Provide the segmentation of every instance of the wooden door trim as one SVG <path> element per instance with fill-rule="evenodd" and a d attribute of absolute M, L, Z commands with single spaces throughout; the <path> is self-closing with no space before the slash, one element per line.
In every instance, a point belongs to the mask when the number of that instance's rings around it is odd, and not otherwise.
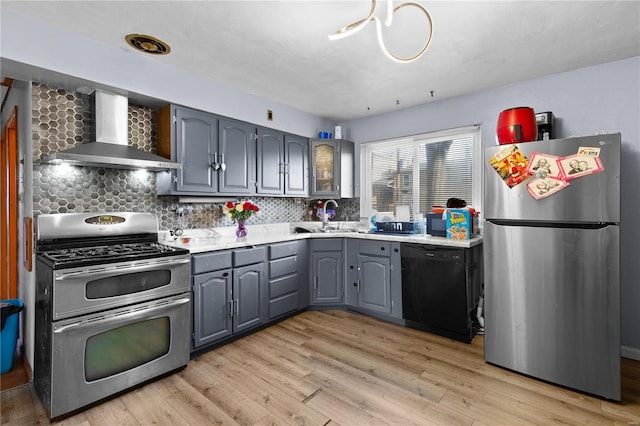
<path fill-rule="evenodd" d="M 2 130 L 0 162 L 2 162 L 2 172 L 0 182 L 0 249 L 2 272 L 0 279 L 3 299 L 18 299 L 18 258 L 19 254 L 18 225 L 18 138 L 17 120 L 18 109 L 14 106 L 7 121 Z"/>

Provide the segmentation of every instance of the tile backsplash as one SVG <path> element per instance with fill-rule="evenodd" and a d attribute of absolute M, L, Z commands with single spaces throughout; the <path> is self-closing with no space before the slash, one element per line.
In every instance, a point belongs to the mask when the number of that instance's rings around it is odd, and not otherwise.
<path fill-rule="evenodd" d="M 46 154 L 70 148 L 87 140 L 90 134 L 90 96 L 34 83 L 32 91 L 33 164 L 33 202 L 34 216 L 41 214 L 75 212 L 144 212 L 156 214 L 161 229 L 171 229 L 179 225 L 175 209 L 182 206 L 188 213 L 181 219 L 183 228 L 202 228 L 230 226 L 232 222 L 222 214 L 222 203 L 178 204 L 178 196 L 156 196 L 156 174 L 152 172 L 92 167 L 80 167 L 40 164 L 40 158 Z M 260 215 L 249 218 L 248 225 L 309 220 L 310 201 L 305 199 L 278 197 L 260 197 L 254 196 L 249 198 L 261 208 Z M 136 148 L 155 153 L 155 110 L 135 105 L 129 105 L 129 143 Z M 338 220 L 359 220 L 359 199 L 341 199 L 337 210 Z M 248 198 L 229 197 L 231 201 L 240 201 Z"/>

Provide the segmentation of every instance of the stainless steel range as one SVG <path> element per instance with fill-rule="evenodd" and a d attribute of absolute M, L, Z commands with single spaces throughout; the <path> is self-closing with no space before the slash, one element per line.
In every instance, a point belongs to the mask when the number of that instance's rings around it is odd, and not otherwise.
<path fill-rule="evenodd" d="M 39 215 L 37 222 L 37 245 L 34 386 L 50 418 L 59 417 L 131 387 L 185 366 L 189 359 L 190 313 L 190 258 L 187 250 L 158 244 L 158 224 L 155 215 L 143 213 L 69 213 L 65 214 Z"/>

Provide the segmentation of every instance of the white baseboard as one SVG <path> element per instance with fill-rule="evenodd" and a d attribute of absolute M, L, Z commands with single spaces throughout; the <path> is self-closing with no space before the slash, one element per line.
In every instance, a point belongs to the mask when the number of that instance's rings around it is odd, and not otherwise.
<path fill-rule="evenodd" d="M 621 346 L 621 356 L 623 357 L 632 359 L 640 361 L 640 349 L 625 346 Z"/>

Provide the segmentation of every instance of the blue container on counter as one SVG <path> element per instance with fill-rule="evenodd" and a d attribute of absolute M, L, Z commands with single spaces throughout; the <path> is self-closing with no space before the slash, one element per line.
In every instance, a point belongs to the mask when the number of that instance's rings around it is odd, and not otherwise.
<path fill-rule="evenodd" d="M 0 374 L 3 374 L 11 370 L 17 342 L 19 313 L 23 308 L 23 304 L 20 299 L 0 300 L 0 307 L 2 314 L 2 328 L 0 332 Z"/>

